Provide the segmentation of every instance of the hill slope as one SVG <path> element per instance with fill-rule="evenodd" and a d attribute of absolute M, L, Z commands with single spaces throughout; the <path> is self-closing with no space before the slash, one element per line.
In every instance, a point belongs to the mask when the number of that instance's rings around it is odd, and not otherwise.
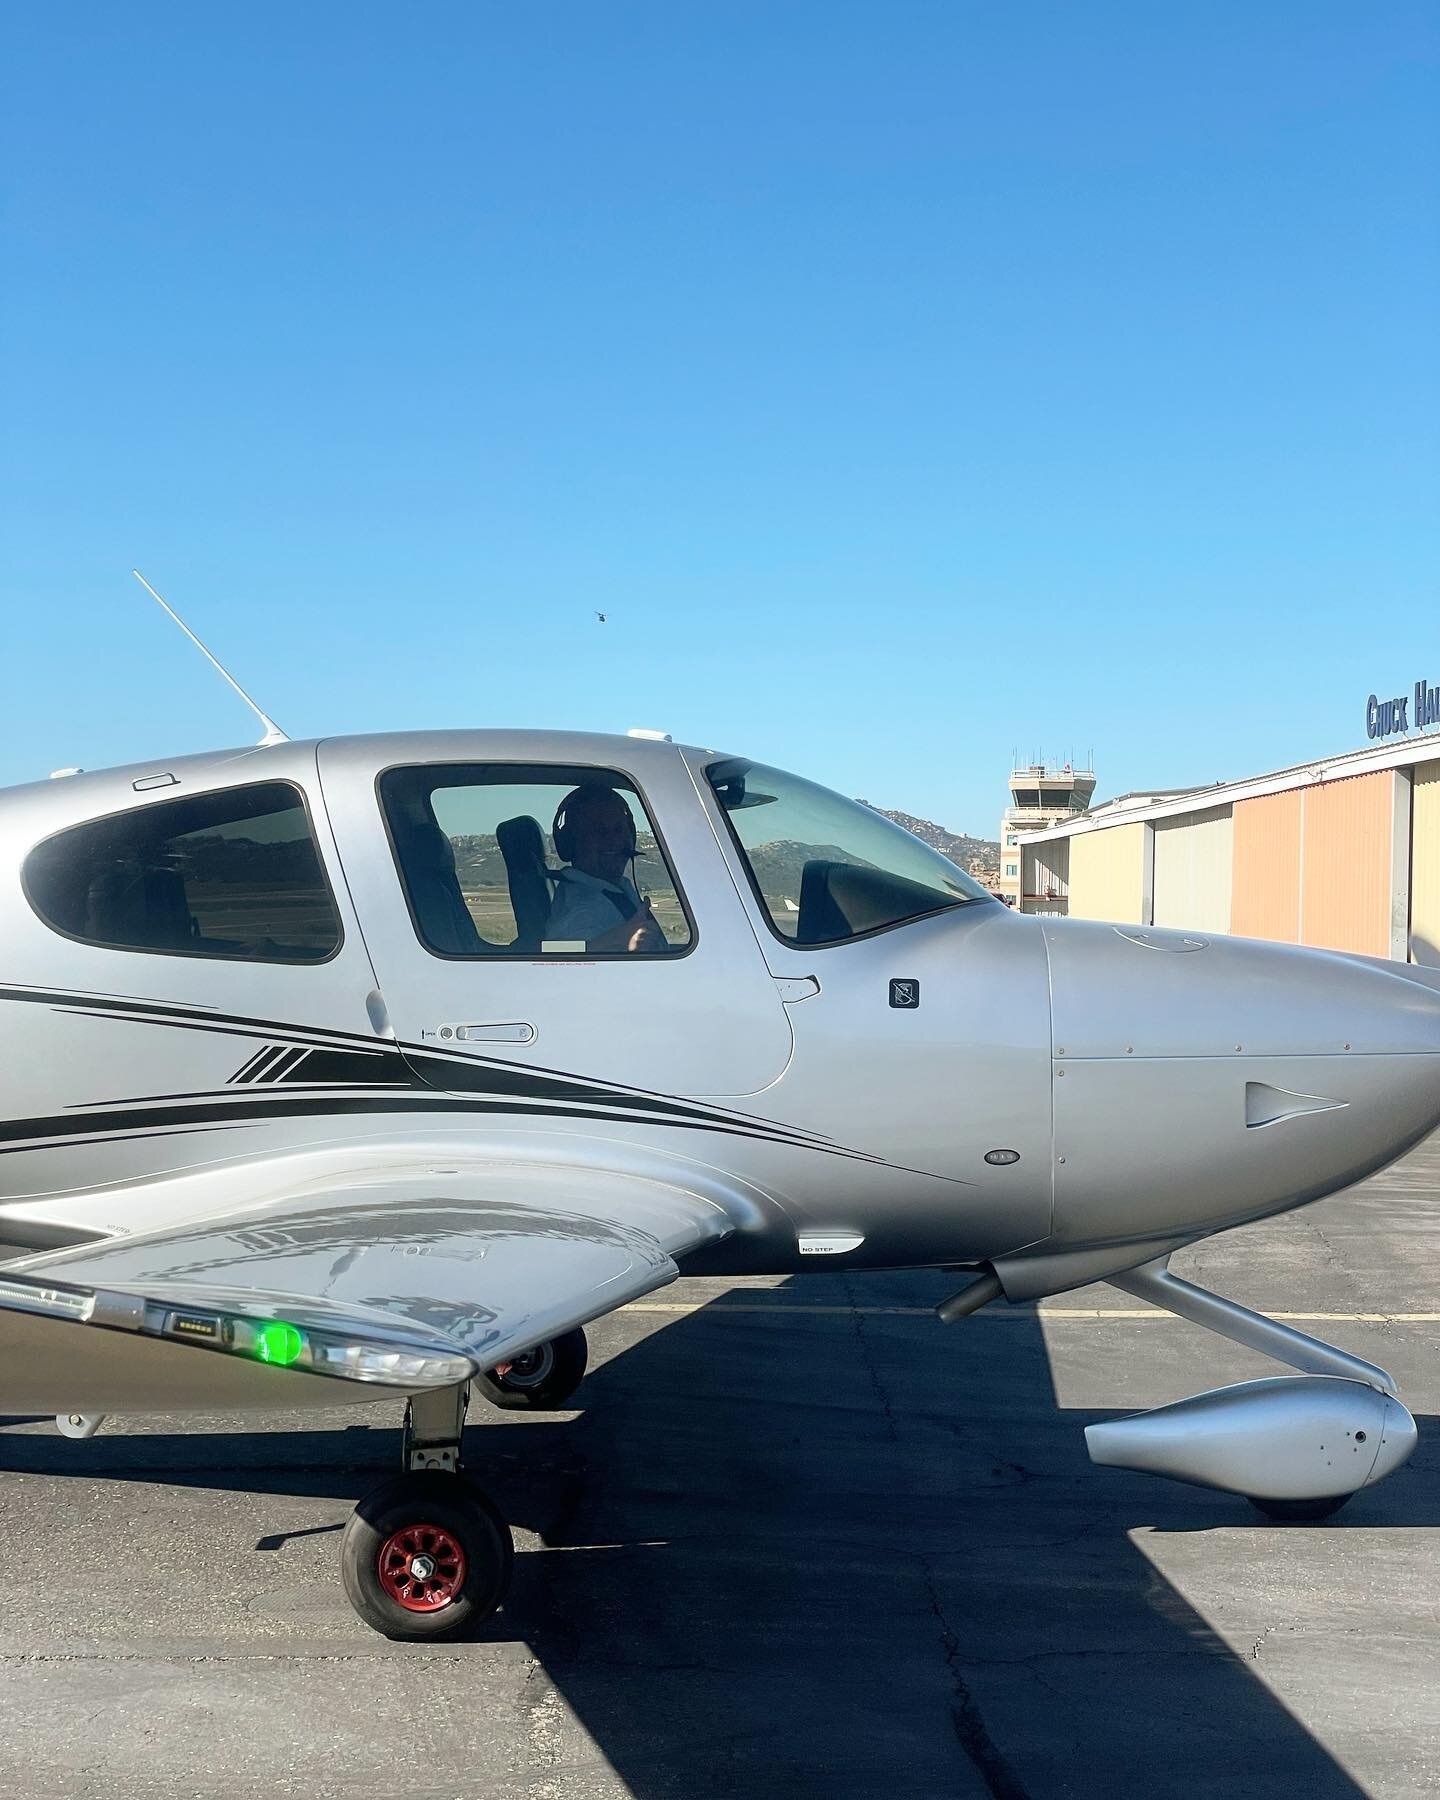
<path fill-rule="evenodd" d="M 953 833 L 933 822 L 902 811 L 880 808 L 863 799 L 859 803 L 869 806 L 939 851 L 976 878 L 992 886 L 999 880 L 999 841 Z"/>

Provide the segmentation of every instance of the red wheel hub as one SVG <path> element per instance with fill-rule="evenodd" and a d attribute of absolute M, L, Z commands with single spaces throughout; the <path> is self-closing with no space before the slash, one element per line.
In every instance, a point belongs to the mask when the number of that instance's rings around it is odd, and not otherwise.
<path fill-rule="evenodd" d="M 383 1591 L 406 1611 L 431 1614 L 453 1603 L 463 1587 L 466 1574 L 466 1559 L 459 1541 L 446 1529 L 429 1523 L 416 1523 L 394 1531 L 381 1547 L 377 1560 L 377 1575 Z"/>

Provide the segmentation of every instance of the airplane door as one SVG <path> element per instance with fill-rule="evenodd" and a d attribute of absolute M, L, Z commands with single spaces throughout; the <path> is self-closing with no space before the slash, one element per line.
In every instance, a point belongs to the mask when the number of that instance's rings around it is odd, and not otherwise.
<path fill-rule="evenodd" d="M 615 741 L 558 738 L 553 734 L 514 734 L 517 755 L 497 757 L 494 737 L 446 733 L 409 741 L 403 759 L 376 740 L 323 743 L 318 752 L 322 786 L 343 867 L 395 1034 L 425 1078 L 448 1084 L 445 1065 L 424 1060 L 425 1048 L 473 1054 L 479 1064 L 507 1063 L 665 1094 L 721 1097 L 754 1094 L 779 1078 L 791 1055 L 790 1021 L 681 756 L 668 745 L 636 745 L 638 771 L 611 765 Z M 599 877 L 565 861 L 564 851 L 582 860 L 602 825 L 624 833 L 623 870 L 612 859 Z M 609 790 L 598 825 L 573 806 L 572 830 L 556 809 L 580 788 Z M 626 905 L 638 894 L 652 919 L 639 950 L 624 948 Z"/>

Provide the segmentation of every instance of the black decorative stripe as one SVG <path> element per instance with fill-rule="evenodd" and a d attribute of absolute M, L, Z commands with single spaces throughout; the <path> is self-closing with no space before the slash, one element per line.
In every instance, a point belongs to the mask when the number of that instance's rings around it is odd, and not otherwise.
<path fill-rule="evenodd" d="M 811 1134 L 742 1114 L 734 1114 L 625 1088 L 609 1088 L 568 1078 L 537 1081 L 528 1066 L 465 1062 L 451 1064 L 421 1052 L 407 1054 L 406 1061 L 428 1086 L 443 1091 L 541 1099 L 562 1103 L 606 1103 L 625 1107 L 674 1123 L 691 1123 L 706 1129 L 713 1125 L 734 1126 L 758 1136 L 796 1142 L 819 1148 L 827 1148 L 829 1141 L 817 1142 Z"/>
<path fill-rule="evenodd" d="M 215 1010 L 94 993 L 69 992 L 13 985 L 0 985 L 0 1000 L 45 1004 L 65 1010 L 92 1010 L 98 1015 L 133 1016 L 138 1023 L 164 1022 L 202 1029 L 227 1030 L 235 1034 L 267 1038 L 287 1038 L 293 1041 L 343 1042 L 363 1046 L 373 1044 L 374 1037 L 330 1027 L 313 1027 L 220 1012 Z"/>
<path fill-rule="evenodd" d="M 327 1045 L 330 1041 L 328 1036 L 318 1031 L 312 1036 L 300 1036 L 299 1032 L 306 1028 L 269 1027 L 259 1020 L 251 1027 L 208 1022 L 202 1017 L 148 1017 L 138 1014 L 117 1013 L 111 1010 L 76 1004 L 54 1008 L 78 1017 L 90 1017 L 133 1024 L 200 1032 L 233 1037 L 251 1038 L 260 1037 L 278 1038 L 288 1043 Z"/>
<path fill-rule="evenodd" d="M 417 1087 L 426 1092 L 471 1093 L 572 1106 L 614 1105 L 670 1123 L 688 1122 L 707 1130 L 718 1124 L 771 1140 L 812 1145 L 811 1136 L 744 1114 L 734 1115 L 629 1090 L 607 1088 L 574 1080 L 537 1080 L 527 1067 L 463 1060 L 453 1063 L 424 1054 L 403 1055 L 395 1049 L 291 1049 L 273 1047 L 245 1065 L 231 1082 L 265 1086 L 277 1084 Z"/>
<path fill-rule="evenodd" d="M 884 1157 L 838 1145 L 827 1135 L 747 1112 L 679 1101 L 647 1090 L 595 1082 L 563 1072 L 402 1042 L 381 1043 L 357 1033 L 275 1022 L 105 994 L 82 994 L 14 984 L 0 987 L 0 1001 L 42 1004 L 70 1014 L 267 1040 L 236 1072 L 227 1091 L 89 1104 L 53 1118 L 0 1121 L 0 1156 L 69 1144 L 85 1146 L 242 1128 L 274 1118 L 406 1112 L 555 1118 L 698 1130 L 806 1150 L 969 1187 L 972 1182 L 891 1162 Z M 310 1092 L 280 1095 L 281 1082 Z"/>
<path fill-rule="evenodd" d="M 231 1078 L 232 1083 L 242 1083 L 253 1079 L 259 1068 L 267 1059 L 270 1053 L 268 1046 L 253 1055 Z"/>
<path fill-rule="evenodd" d="M 38 1003 L 92 1017 L 118 1017 L 135 1023 L 274 1039 L 284 1042 L 375 1052 L 376 1039 L 337 1029 L 303 1026 L 150 1001 L 10 985 L 0 987 L 0 1000 Z M 681 1103 L 653 1091 L 586 1080 L 568 1073 L 527 1063 L 522 1072 L 516 1064 L 399 1041 L 394 1047 L 417 1065 L 430 1065 L 453 1076 L 456 1071 L 486 1070 L 506 1081 L 527 1080 L 529 1092 L 561 1098 L 585 1096 L 627 1105 L 643 1102 L 658 1113 L 682 1110 Z M 738 1110 L 694 1105 L 683 1106 L 684 1115 L 699 1120 L 715 1120 L 784 1133 L 787 1140 L 809 1142 L 820 1148 L 834 1142 L 828 1135 Z M 455 1092 L 459 1084 L 452 1078 L 437 1084 Z M 515 1091 L 508 1087 L 485 1087 L 479 1091 Z"/>
<path fill-rule="evenodd" d="M 479 1070 L 502 1079 L 529 1078 L 536 1093 L 564 1097 L 573 1091 L 631 1106 L 645 1101 L 658 1110 L 681 1112 L 692 1117 L 771 1129 L 822 1148 L 833 1142 L 829 1135 L 746 1111 L 677 1100 L 671 1096 L 621 1084 L 605 1084 L 531 1063 L 522 1064 L 437 1049 L 431 1045 L 397 1040 L 398 1048 L 418 1073 L 426 1062 L 437 1064 L 447 1072 L 446 1088 L 454 1092 L 458 1085 L 453 1078 L 458 1071 Z M 511 1091 L 503 1086 L 488 1091 Z"/>
<path fill-rule="evenodd" d="M 308 1086 L 341 1085 L 366 1088 L 376 1086 L 415 1086 L 415 1078 L 400 1055 L 393 1051 L 353 1051 L 318 1047 L 302 1052 L 299 1060 L 279 1072 L 273 1069 L 267 1077 L 269 1081 Z"/>
<path fill-rule="evenodd" d="M 699 1128 L 737 1132 L 763 1139 L 826 1150 L 836 1148 L 828 1136 L 751 1114 L 682 1102 L 644 1090 L 591 1082 L 569 1075 L 422 1047 L 378 1046 L 372 1039 L 362 1045 L 348 1041 L 341 1047 L 318 1043 L 313 1046 L 342 1064 L 346 1058 L 400 1058 L 427 1087 L 450 1093 L 467 1092 L 570 1103 L 617 1105 L 652 1115 L 660 1122 L 690 1123 Z M 283 1042 L 266 1046 L 231 1079 L 246 1085 L 276 1083 L 297 1066 L 309 1046 L 303 1039 L 298 1047 Z M 125 1003 L 118 1015 L 129 1021 L 250 1036 L 235 1024 L 253 1025 L 257 1032 L 272 1029 L 266 1021 L 236 1021 L 224 1015 L 209 1015 L 219 1023 L 209 1024 L 173 1008 L 156 1008 L 156 1018 L 141 1017 L 137 1003 Z M 115 1017 L 111 1011 L 72 1003 L 66 1009 L 85 1017 Z M 63 996 L 47 993 L 39 996 L 47 1005 L 62 1002 Z M 17 997 L 14 990 L 0 988 L 0 998 Z M 282 1063 L 288 1049 L 294 1052 L 288 1065 Z M 382 1085 L 401 1085 L 393 1077 Z"/>
<path fill-rule="evenodd" d="M 724 1123 L 696 1124 L 685 1120 L 643 1117 L 602 1107 L 569 1108 L 421 1092 L 349 1094 L 281 1095 L 272 1090 L 252 1096 L 226 1094 L 222 1099 L 167 1097 L 138 1107 L 91 1111 L 0 1123 L 0 1154 L 63 1142 L 112 1141 L 115 1137 L 146 1136 L 159 1129 L 195 1129 L 222 1122 L 231 1124 L 282 1118 L 373 1113 L 413 1112 L 514 1117 L 549 1117 L 634 1125 L 667 1124 L 682 1129 L 701 1129 L 724 1135 L 756 1139 L 759 1134 Z M 821 1153 L 881 1165 L 884 1159 L 857 1151 L 828 1146 Z"/>
<path fill-rule="evenodd" d="M 239 1080 L 250 1083 L 257 1082 L 265 1078 L 267 1074 L 284 1052 L 284 1046 L 268 1046 L 248 1065 L 249 1073 L 241 1076 Z"/>
<path fill-rule="evenodd" d="M 344 1110 L 363 1110 L 363 1102 L 372 1097 L 389 1102 L 386 1111 L 409 1106 L 418 1111 L 442 1110 L 606 1121 L 717 1132 L 785 1144 L 779 1135 L 753 1131 L 739 1122 L 693 1120 L 624 1110 L 607 1105 L 596 1095 L 582 1102 L 554 1104 L 537 1095 L 495 1096 L 443 1095 L 430 1088 L 408 1085 L 405 1099 L 391 1099 L 383 1083 L 312 1082 L 307 1079 L 293 1084 L 299 1090 L 336 1099 L 338 1111 L 343 1091 Z M 267 1081 L 238 1094 L 232 1087 L 156 1095 L 135 1095 L 79 1105 L 58 1116 L 66 1121 L 65 1135 L 111 1117 L 140 1125 L 156 1110 L 202 1102 L 228 1105 L 237 1118 L 284 1116 L 291 1112 L 291 1096 Z M 787 1146 L 883 1164 L 886 1160 L 867 1152 L 841 1147 L 794 1143 Z M 47 1118 L 0 1122 L 0 1141 L 52 1123 Z"/>
<path fill-rule="evenodd" d="M 237 1119 L 289 1116 L 293 1111 L 325 1110 L 327 1095 L 337 1111 L 362 1111 L 373 1096 L 378 1110 L 452 1111 L 589 1120 L 700 1130 L 782 1144 L 788 1142 L 778 1135 L 752 1130 L 740 1123 L 706 1121 L 618 1110 L 592 1095 L 581 1102 L 551 1104 L 542 1097 L 529 1095 L 475 1097 L 439 1094 L 435 1090 L 411 1085 L 404 1100 L 376 1092 L 383 1084 L 347 1082 L 313 1083 L 306 1081 L 296 1085 L 318 1091 L 313 1105 L 298 1109 L 269 1082 L 240 1095 L 228 1088 L 166 1095 L 142 1095 L 81 1105 L 66 1113 L 64 1137 L 110 1119 L 139 1126 L 168 1108 L 224 1104 Z M 845 1147 L 791 1143 L 786 1146 L 887 1166 L 883 1157 Z M 47 1127 L 49 1119 L 0 1123 L 0 1144 L 27 1127 Z M 350 1089 L 342 1098 L 335 1089 Z"/>
<path fill-rule="evenodd" d="M 523 1070 L 472 1068 L 453 1071 L 441 1064 L 441 1074 L 459 1073 L 468 1079 L 441 1089 L 438 1083 L 423 1082 L 409 1060 L 394 1052 L 363 1052 L 271 1047 L 243 1067 L 227 1091 L 206 1090 L 166 1095 L 134 1095 L 81 1104 L 66 1111 L 91 1115 L 128 1106 L 145 1107 L 157 1101 L 171 1102 L 221 1098 L 228 1091 L 237 1102 L 264 1104 L 277 1086 L 346 1088 L 364 1093 L 380 1089 L 406 1088 L 417 1095 L 475 1093 L 492 1100 L 513 1101 L 516 1110 L 533 1111 L 538 1104 L 559 1115 L 593 1116 L 596 1106 L 613 1108 L 613 1115 L 635 1122 L 741 1133 L 763 1141 L 789 1143 L 802 1148 L 833 1149 L 742 1115 L 731 1120 L 677 1102 L 666 1107 L 646 1096 L 615 1095 L 603 1089 L 576 1084 L 539 1084 L 527 1080 Z M 237 1084 L 246 1087 L 243 1095 L 232 1092 Z"/>

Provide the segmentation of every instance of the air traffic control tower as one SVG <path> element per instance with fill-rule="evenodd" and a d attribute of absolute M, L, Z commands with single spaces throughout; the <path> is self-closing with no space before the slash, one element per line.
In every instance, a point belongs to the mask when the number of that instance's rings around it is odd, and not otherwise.
<path fill-rule="evenodd" d="M 1064 823 L 1087 811 L 1097 783 L 1093 771 L 1080 771 L 1067 764 L 1057 767 L 1039 763 L 1013 769 L 1009 779 L 1010 804 L 1002 814 L 998 893 L 1005 903 L 1021 910 L 1040 912 L 1053 910 L 1046 902 L 1063 898 L 1058 894 L 1022 895 L 1019 839 L 1027 832 Z"/>

